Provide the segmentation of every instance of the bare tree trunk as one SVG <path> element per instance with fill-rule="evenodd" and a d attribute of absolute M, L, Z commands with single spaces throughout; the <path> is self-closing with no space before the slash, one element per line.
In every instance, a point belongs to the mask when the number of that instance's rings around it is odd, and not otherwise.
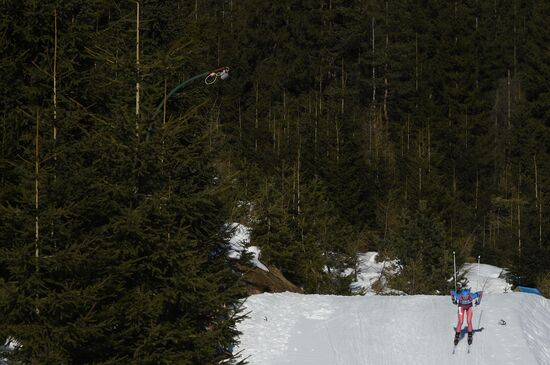
<path fill-rule="evenodd" d="M 486 228 L 486 216 L 484 215 L 483 225 L 482 238 L 482 248 L 485 249 L 485 244 Z"/>
<path fill-rule="evenodd" d="M 500 219 L 499 221 L 500 213 L 500 208 L 497 208 L 497 217 L 496 222 L 495 233 L 493 238 L 495 243 L 494 246 L 495 248 L 496 246 L 496 241 L 500 234 Z"/>
<path fill-rule="evenodd" d="M 477 215 L 478 204 L 478 200 L 479 184 L 479 170 L 476 170 L 476 181 L 475 198 L 475 209 Z"/>
<path fill-rule="evenodd" d="M 518 188 L 518 192 L 517 211 L 517 222 L 518 228 L 517 226 L 518 232 L 518 255 L 521 257 L 522 244 L 521 239 L 521 215 L 520 202 L 519 189 L 519 185 Z"/>
<path fill-rule="evenodd" d="M 221 39 L 219 35 L 217 38 L 217 64 L 218 68 L 220 66 L 220 62 L 221 46 Z"/>
<path fill-rule="evenodd" d="M 239 141 L 243 142 L 242 141 L 242 120 L 241 105 L 241 101 L 239 96 L 238 105 L 238 109 L 239 127 Z"/>
<path fill-rule="evenodd" d="M 301 159 L 301 139 L 299 135 L 298 155 L 297 164 L 297 209 L 298 215 L 301 214 L 301 203 L 300 184 L 300 179 Z"/>
<path fill-rule="evenodd" d="M 317 160 L 318 146 L 318 124 L 320 116 L 318 109 L 318 104 L 316 100 L 315 105 L 315 112 L 314 116 L 315 118 L 314 135 L 314 157 L 315 161 Z M 319 102 L 320 104 L 320 99 Z"/>
<path fill-rule="evenodd" d="M 258 81 L 256 81 L 255 94 L 255 131 L 254 135 L 255 141 L 254 146 L 255 144 L 255 152 L 257 152 L 258 146 L 258 142 L 257 138 L 258 132 L 258 110 L 259 88 Z"/>
<path fill-rule="evenodd" d="M 344 59 L 342 55 L 341 62 L 341 113 L 343 116 L 344 112 L 344 105 L 345 99 L 344 101 L 345 91 L 345 86 L 344 67 Z"/>
<path fill-rule="evenodd" d="M 453 195 L 456 195 L 457 188 L 456 175 L 456 167 L 454 159 L 453 162 Z"/>
<path fill-rule="evenodd" d="M 40 267 L 39 264 L 41 249 L 40 245 L 39 226 L 39 131 L 40 125 L 39 114 L 37 110 L 36 121 L 35 150 L 35 271 L 38 272 Z M 35 303 L 35 310 L 36 314 L 40 314 L 40 309 Z M 38 301 L 38 292 L 35 297 Z"/>
<path fill-rule="evenodd" d="M 163 129 L 163 135 L 166 130 L 166 125 L 167 105 L 167 79 L 165 79 L 164 82 L 163 95 L 164 93 L 163 100 L 163 123 L 162 121 Z M 164 136 L 163 136 L 162 141 L 162 150 L 161 163 L 164 163 L 165 155 L 165 141 Z"/>
<path fill-rule="evenodd" d="M 54 146 L 56 145 L 57 139 L 57 51 L 58 45 L 57 38 L 58 34 L 57 23 L 57 10 L 55 10 L 54 17 L 54 48 L 53 81 L 53 104 L 54 108 L 53 115 L 53 132 Z M 57 160 L 57 156 L 55 154 L 53 159 Z"/>
<path fill-rule="evenodd" d="M 140 103 L 140 6 L 139 2 L 136 2 L 136 101 L 135 108 L 136 120 L 135 125 L 136 137 L 139 138 L 139 125 Z"/>
<path fill-rule="evenodd" d="M 493 224 L 491 223 L 489 223 L 489 244 L 490 246 L 493 242 Z M 495 246 L 496 245 L 492 245 L 493 249 Z"/>
<path fill-rule="evenodd" d="M 415 33 L 415 91 L 418 92 L 419 86 L 419 80 L 418 82 L 419 77 L 418 64 L 419 60 L 418 51 L 418 33 Z"/>
<path fill-rule="evenodd" d="M 542 194 L 542 188 L 539 194 L 539 235 L 539 248 L 542 248 L 542 201 L 543 203 Z"/>
<path fill-rule="evenodd" d="M 322 114 L 322 70 L 320 66 L 319 81 L 319 118 Z"/>
<path fill-rule="evenodd" d="M 427 139 L 427 143 L 428 161 L 428 174 L 430 173 L 431 169 L 430 167 L 431 163 L 431 127 L 430 129 L 431 124 L 429 120 L 428 122 Z"/>
<path fill-rule="evenodd" d="M 534 164 L 535 182 L 535 202 L 537 208 L 539 202 L 538 199 L 539 199 L 538 194 L 538 174 L 536 158 L 536 153 L 534 156 L 533 154 Z"/>
<path fill-rule="evenodd" d="M 510 69 L 508 69 L 507 74 L 507 110 L 508 128 L 512 127 L 511 126 L 511 84 Z"/>
<path fill-rule="evenodd" d="M 453 237 L 454 239 L 453 235 L 454 231 L 453 221 L 453 217 L 451 217 L 450 222 L 450 243 L 452 247 L 453 243 Z"/>
<path fill-rule="evenodd" d="M 517 14 L 516 1 L 514 0 L 513 9 L 514 7 L 514 27 L 513 31 L 514 35 L 513 56 L 513 67 L 514 77 L 518 76 L 517 75 L 517 23 L 516 25 Z"/>
<path fill-rule="evenodd" d="M 421 193 L 422 189 L 422 168 L 420 167 L 418 168 L 419 180 L 419 193 Z"/>
<path fill-rule="evenodd" d="M 386 207 L 385 212 L 385 217 L 384 232 L 383 241 L 385 242 L 388 229 L 388 214 L 390 203 L 390 193 L 388 193 L 388 198 Z"/>
<path fill-rule="evenodd" d="M 296 205 L 296 190 L 297 192 L 296 184 L 297 186 L 296 182 L 297 178 L 296 179 L 297 171 L 297 162 L 296 162 L 293 167 L 292 176 L 292 201 L 293 209 Z"/>
<path fill-rule="evenodd" d="M 468 108 L 466 107 L 465 124 L 465 146 L 466 152 L 468 149 Z"/>
<path fill-rule="evenodd" d="M 53 156 L 54 164 L 54 170 L 53 177 L 55 182 L 57 179 L 57 60 L 58 38 L 57 15 L 57 9 L 55 9 L 54 14 L 54 49 L 53 72 L 53 148 L 54 152 Z M 50 223 L 50 237 L 54 243 L 54 247 L 56 247 L 56 242 L 54 239 L 54 224 L 53 219 Z"/>
<path fill-rule="evenodd" d="M 375 62 L 375 21 L 373 16 L 372 18 L 372 74 L 373 92 L 372 99 L 373 105 L 376 101 L 376 83 Z"/>
<path fill-rule="evenodd" d="M 35 148 L 35 249 L 36 267 L 36 271 L 40 270 L 39 269 L 38 261 L 40 257 L 39 232 L 39 142 L 39 135 L 40 121 L 38 112 L 37 111 L 36 120 Z"/>
<path fill-rule="evenodd" d="M 369 159 L 373 158 L 372 154 L 373 154 L 373 138 L 374 140 L 374 145 L 376 142 L 376 134 L 375 115 L 373 112 L 369 113 L 368 121 L 369 125 Z M 375 149 L 377 147 L 375 146 L 374 146 Z"/>
<path fill-rule="evenodd" d="M 335 120 L 336 138 L 336 159 L 337 167 L 339 167 L 339 162 L 340 148 L 340 144 L 339 125 L 339 120 L 338 116 L 335 116 Z"/>
<path fill-rule="evenodd" d="M 135 126 L 134 130 L 135 136 L 134 159 L 134 167 L 138 166 L 139 150 L 139 145 L 140 133 L 139 129 L 140 115 L 140 5 L 139 1 L 136 1 L 136 38 L 135 47 L 136 51 L 135 74 L 136 81 L 135 82 Z M 134 180 L 134 195 L 139 191 L 139 175 L 136 171 L 133 176 Z"/>
<path fill-rule="evenodd" d="M 400 135 L 401 147 L 401 157 L 404 157 L 404 129 L 402 126 Z"/>
<path fill-rule="evenodd" d="M 407 117 L 407 151 L 411 150 L 410 149 L 410 114 L 408 114 Z"/>
<path fill-rule="evenodd" d="M 405 192 L 404 196 L 405 204 L 407 207 L 408 199 L 408 176 L 406 176 L 405 179 Z"/>
<path fill-rule="evenodd" d="M 287 118 L 287 114 L 286 95 L 286 90 L 283 89 L 283 124 L 286 120 L 286 128 L 287 146 L 290 142 L 290 118 Z"/>
<path fill-rule="evenodd" d="M 384 114 L 387 125 L 386 134 L 390 133 L 389 132 L 389 121 L 387 104 L 388 96 L 388 48 L 389 44 L 388 23 L 388 1 L 386 1 L 385 4 L 386 15 L 385 18 L 386 31 L 385 44 L 385 52 L 384 57 L 385 61 L 384 72 L 384 101 L 383 106 Z"/>

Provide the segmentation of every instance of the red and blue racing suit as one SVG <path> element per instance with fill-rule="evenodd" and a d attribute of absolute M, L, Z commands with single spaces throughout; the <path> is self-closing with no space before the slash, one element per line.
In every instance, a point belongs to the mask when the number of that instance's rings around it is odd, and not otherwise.
<path fill-rule="evenodd" d="M 451 296 L 453 304 L 458 304 L 458 323 L 456 327 L 456 332 L 460 334 L 464 318 L 466 316 L 468 327 L 468 332 L 472 334 L 473 328 L 472 323 L 472 319 L 473 313 L 472 308 L 475 299 L 475 305 L 479 305 L 482 297 L 482 291 L 476 292 L 475 293 L 469 292 L 465 295 L 462 295 L 462 293 L 451 290 Z"/>

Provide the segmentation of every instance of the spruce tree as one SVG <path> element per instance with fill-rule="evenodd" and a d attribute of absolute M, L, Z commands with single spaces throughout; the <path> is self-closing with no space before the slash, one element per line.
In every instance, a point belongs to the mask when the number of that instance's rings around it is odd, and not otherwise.
<path fill-rule="evenodd" d="M 237 303 L 241 295 L 234 263 L 227 258 L 226 210 L 219 197 L 224 185 L 216 176 L 209 140 L 209 129 L 199 105 L 204 95 L 195 93 L 191 100 L 171 102 L 165 120 L 154 110 L 162 96 L 163 77 L 182 77 L 175 66 L 182 58 L 166 56 L 179 45 L 182 29 L 176 26 L 177 6 L 171 3 L 159 8 L 157 2 L 142 2 L 139 14 L 134 3 L 105 5 L 102 1 L 82 4 L 76 1 L 56 7 L 49 3 L 20 2 L 4 24 L 7 34 L 3 61 L 21 58 L 21 78 L 31 81 L 19 98 L 4 98 L 3 125 L 13 138 L 3 138 L 2 168 L 1 247 L 0 310 L 4 319 L 0 335 L 15 339 L 21 346 L 9 356 L 20 362 L 89 364 L 93 363 L 190 364 L 215 362 L 227 357 L 223 352 L 236 342 Z M 178 30 L 168 38 L 155 32 L 157 11 L 174 16 L 166 20 Z M 53 54 L 57 54 L 58 104 L 50 105 L 52 75 Z M 141 34 L 141 65 L 136 58 L 137 29 Z M 30 46 L 25 50 L 16 42 L 22 33 Z"/>

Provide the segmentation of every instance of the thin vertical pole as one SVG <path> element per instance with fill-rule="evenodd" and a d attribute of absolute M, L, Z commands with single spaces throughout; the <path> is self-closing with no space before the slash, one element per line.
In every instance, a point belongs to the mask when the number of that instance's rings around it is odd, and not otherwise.
<path fill-rule="evenodd" d="M 456 262 L 456 258 L 455 251 L 453 251 L 453 256 L 454 274 L 454 279 L 455 293 L 457 290 L 457 277 Z"/>
<path fill-rule="evenodd" d="M 457 277 L 456 262 L 456 258 L 455 251 L 453 251 L 453 255 L 454 273 L 454 278 L 455 294 L 457 291 Z M 457 313 L 459 313 L 459 303 L 457 299 Z"/>
<path fill-rule="evenodd" d="M 478 265 L 477 281 L 477 285 L 478 291 L 480 287 L 479 283 L 480 271 L 480 256 L 478 256 L 478 263 L 477 267 Z"/>

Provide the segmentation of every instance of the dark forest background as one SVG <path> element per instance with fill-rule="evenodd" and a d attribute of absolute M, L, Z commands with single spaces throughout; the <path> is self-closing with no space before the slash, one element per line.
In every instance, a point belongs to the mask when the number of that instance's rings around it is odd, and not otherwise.
<path fill-rule="evenodd" d="M 3 1 L 0 6 L 0 338 L 16 338 L 22 346 L 14 356 L 24 363 L 135 364 L 207 364 L 226 357 L 221 351 L 235 343 L 235 325 L 241 315 L 234 305 L 244 294 L 236 261 L 227 259 L 228 222 L 240 222 L 252 228 L 252 244 L 262 248 L 262 261 L 277 267 L 307 293 L 349 294 L 349 283 L 354 279 L 357 251 L 378 251 L 383 258 L 398 258 L 403 271 L 391 280 L 394 287 L 409 294 L 445 293 L 453 272 L 453 251 L 459 264 L 481 258 L 481 262 L 509 268 L 513 283 L 546 289 L 550 280 L 549 211 L 550 145 L 550 3 L 546 1 L 501 0 L 487 1 L 305 0 L 257 1 L 218 0 L 154 1 L 133 2 L 96 0 L 38 1 Z M 162 103 L 168 91 L 194 76 L 222 66 L 230 66 L 230 78 L 207 86 L 199 79 Z"/>

